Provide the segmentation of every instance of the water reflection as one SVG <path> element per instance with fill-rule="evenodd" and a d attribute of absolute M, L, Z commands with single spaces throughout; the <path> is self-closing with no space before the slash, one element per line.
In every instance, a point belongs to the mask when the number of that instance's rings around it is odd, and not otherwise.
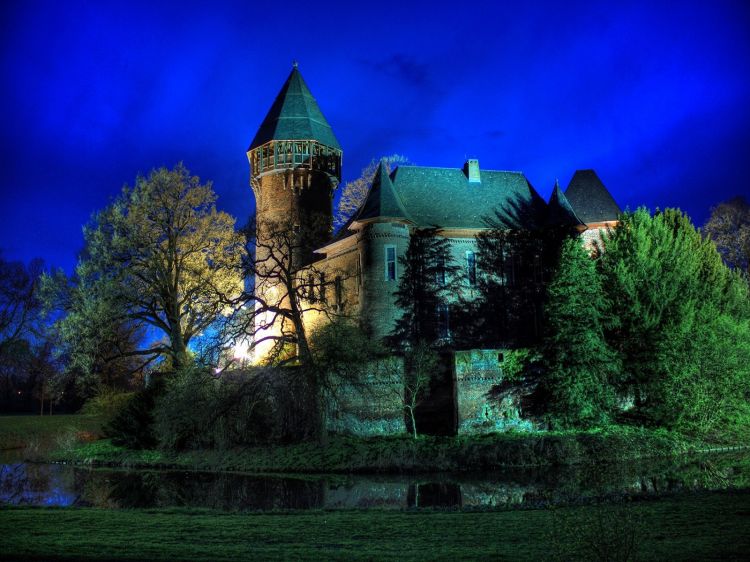
<path fill-rule="evenodd" d="M 201 507 L 226 510 L 334 509 L 481 508 L 517 506 L 532 507 L 579 502 L 599 498 L 661 494 L 689 490 L 750 487 L 750 456 L 725 454 L 693 459 L 676 465 L 674 461 L 648 462 L 599 466 L 569 466 L 503 470 L 488 473 L 396 476 L 344 476 L 338 475 L 303 477 L 268 476 L 226 473 L 220 474 L 173 471 L 137 471 L 86 469 L 69 466 L 19 463 L 0 465 L 0 503 L 16 505 L 87 506 L 110 508 Z"/>

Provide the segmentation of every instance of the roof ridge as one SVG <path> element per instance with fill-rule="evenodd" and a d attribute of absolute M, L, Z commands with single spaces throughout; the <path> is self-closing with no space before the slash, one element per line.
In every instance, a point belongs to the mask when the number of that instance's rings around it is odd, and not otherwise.
<path fill-rule="evenodd" d="M 459 171 L 463 173 L 463 168 L 459 167 L 431 166 L 411 165 L 399 165 L 394 169 L 407 168 L 419 168 L 441 170 L 454 170 Z M 524 172 L 519 170 L 504 170 L 486 169 L 482 168 L 481 171 L 482 173 L 487 172 L 496 172 L 503 173 L 518 174 L 524 176 Z"/>

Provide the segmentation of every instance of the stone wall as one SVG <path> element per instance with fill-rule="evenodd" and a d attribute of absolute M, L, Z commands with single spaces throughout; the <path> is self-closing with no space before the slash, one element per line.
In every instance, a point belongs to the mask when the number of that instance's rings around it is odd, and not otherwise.
<path fill-rule="evenodd" d="M 475 434 L 514 429 L 523 430 L 533 430 L 532 422 L 521 418 L 520 403 L 523 397 L 517 392 L 509 392 L 504 384 L 503 364 L 505 355 L 513 351 L 499 349 L 479 350 L 456 351 L 454 355 L 454 366 L 456 385 L 456 397 L 458 413 L 458 434 Z"/>
<path fill-rule="evenodd" d="M 326 421 L 330 432 L 351 434 L 360 436 L 393 435 L 405 434 L 406 430 L 403 406 L 403 361 L 399 358 L 392 358 L 368 364 L 350 380 L 334 381 L 331 398 L 331 407 Z"/>

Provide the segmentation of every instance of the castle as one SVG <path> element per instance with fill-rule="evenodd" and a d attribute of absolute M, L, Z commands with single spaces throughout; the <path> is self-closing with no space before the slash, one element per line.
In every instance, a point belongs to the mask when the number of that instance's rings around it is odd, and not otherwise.
<path fill-rule="evenodd" d="M 593 170 L 576 170 L 565 192 L 556 184 L 549 201 L 544 201 L 521 172 L 482 170 L 477 160 L 468 160 L 460 169 L 401 165 L 390 173 L 381 162 L 365 201 L 336 234 L 332 234 L 332 197 L 341 180 L 342 148 L 295 64 L 247 150 L 250 167 L 250 180 L 256 201 L 257 261 L 269 260 L 280 227 L 292 232 L 304 228 L 306 237 L 292 257 L 293 269 L 301 271 L 296 282 L 303 285 L 314 272 L 316 286 L 330 289 L 324 294 L 314 292 L 312 278 L 306 299 L 317 302 L 304 312 L 304 330 L 312 331 L 328 318 L 327 311 L 358 318 L 376 338 L 389 334 L 400 314 L 393 297 L 400 277 L 400 262 L 415 228 L 438 227 L 440 235 L 449 238 L 453 261 L 465 269 L 468 284 L 477 278 L 477 234 L 487 229 L 486 216 L 496 216 L 501 226 L 510 229 L 532 228 L 543 221 L 555 221 L 576 227 L 586 244 L 593 244 L 602 230 L 614 225 L 621 210 Z M 456 392 L 464 396 L 482 396 L 503 372 L 496 351 L 464 352 L 466 388 L 461 392 L 459 357 L 454 369 Z M 271 350 L 272 335 L 295 329 L 270 311 L 255 320 L 261 324 L 256 352 L 259 359 Z M 255 291 L 266 301 L 289 299 L 277 283 L 256 275 Z M 481 381 L 477 388 L 468 388 L 472 379 Z M 445 330 L 449 330 L 450 318 L 444 318 Z M 474 402 L 469 410 L 483 409 Z M 457 397 L 459 411 L 462 396 Z"/>

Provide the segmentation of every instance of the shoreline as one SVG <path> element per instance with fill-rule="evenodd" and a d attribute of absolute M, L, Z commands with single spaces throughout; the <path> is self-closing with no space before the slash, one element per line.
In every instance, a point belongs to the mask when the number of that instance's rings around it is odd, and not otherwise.
<path fill-rule="evenodd" d="M 504 468 L 524 468 L 587 464 L 606 464 L 658 458 L 670 458 L 706 454 L 746 451 L 750 446 L 708 443 L 671 432 L 619 426 L 601 430 L 571 432 L 515 433 L 452 437 L 421 437 L 417 440 L 407 437 L 360 438 L 332 435 L 326 448 L 310 442 L 285 445 L 273 445 L 224 450 L 194 450 L 178 452 L 155 450 L 132 450 L 115 446 L 108 440 L 100 440 L 43 453 L 30 461 L 112 468 L 279 474 L 408 474 L 451 472 L 457 473 L 492 470 Z"/>

